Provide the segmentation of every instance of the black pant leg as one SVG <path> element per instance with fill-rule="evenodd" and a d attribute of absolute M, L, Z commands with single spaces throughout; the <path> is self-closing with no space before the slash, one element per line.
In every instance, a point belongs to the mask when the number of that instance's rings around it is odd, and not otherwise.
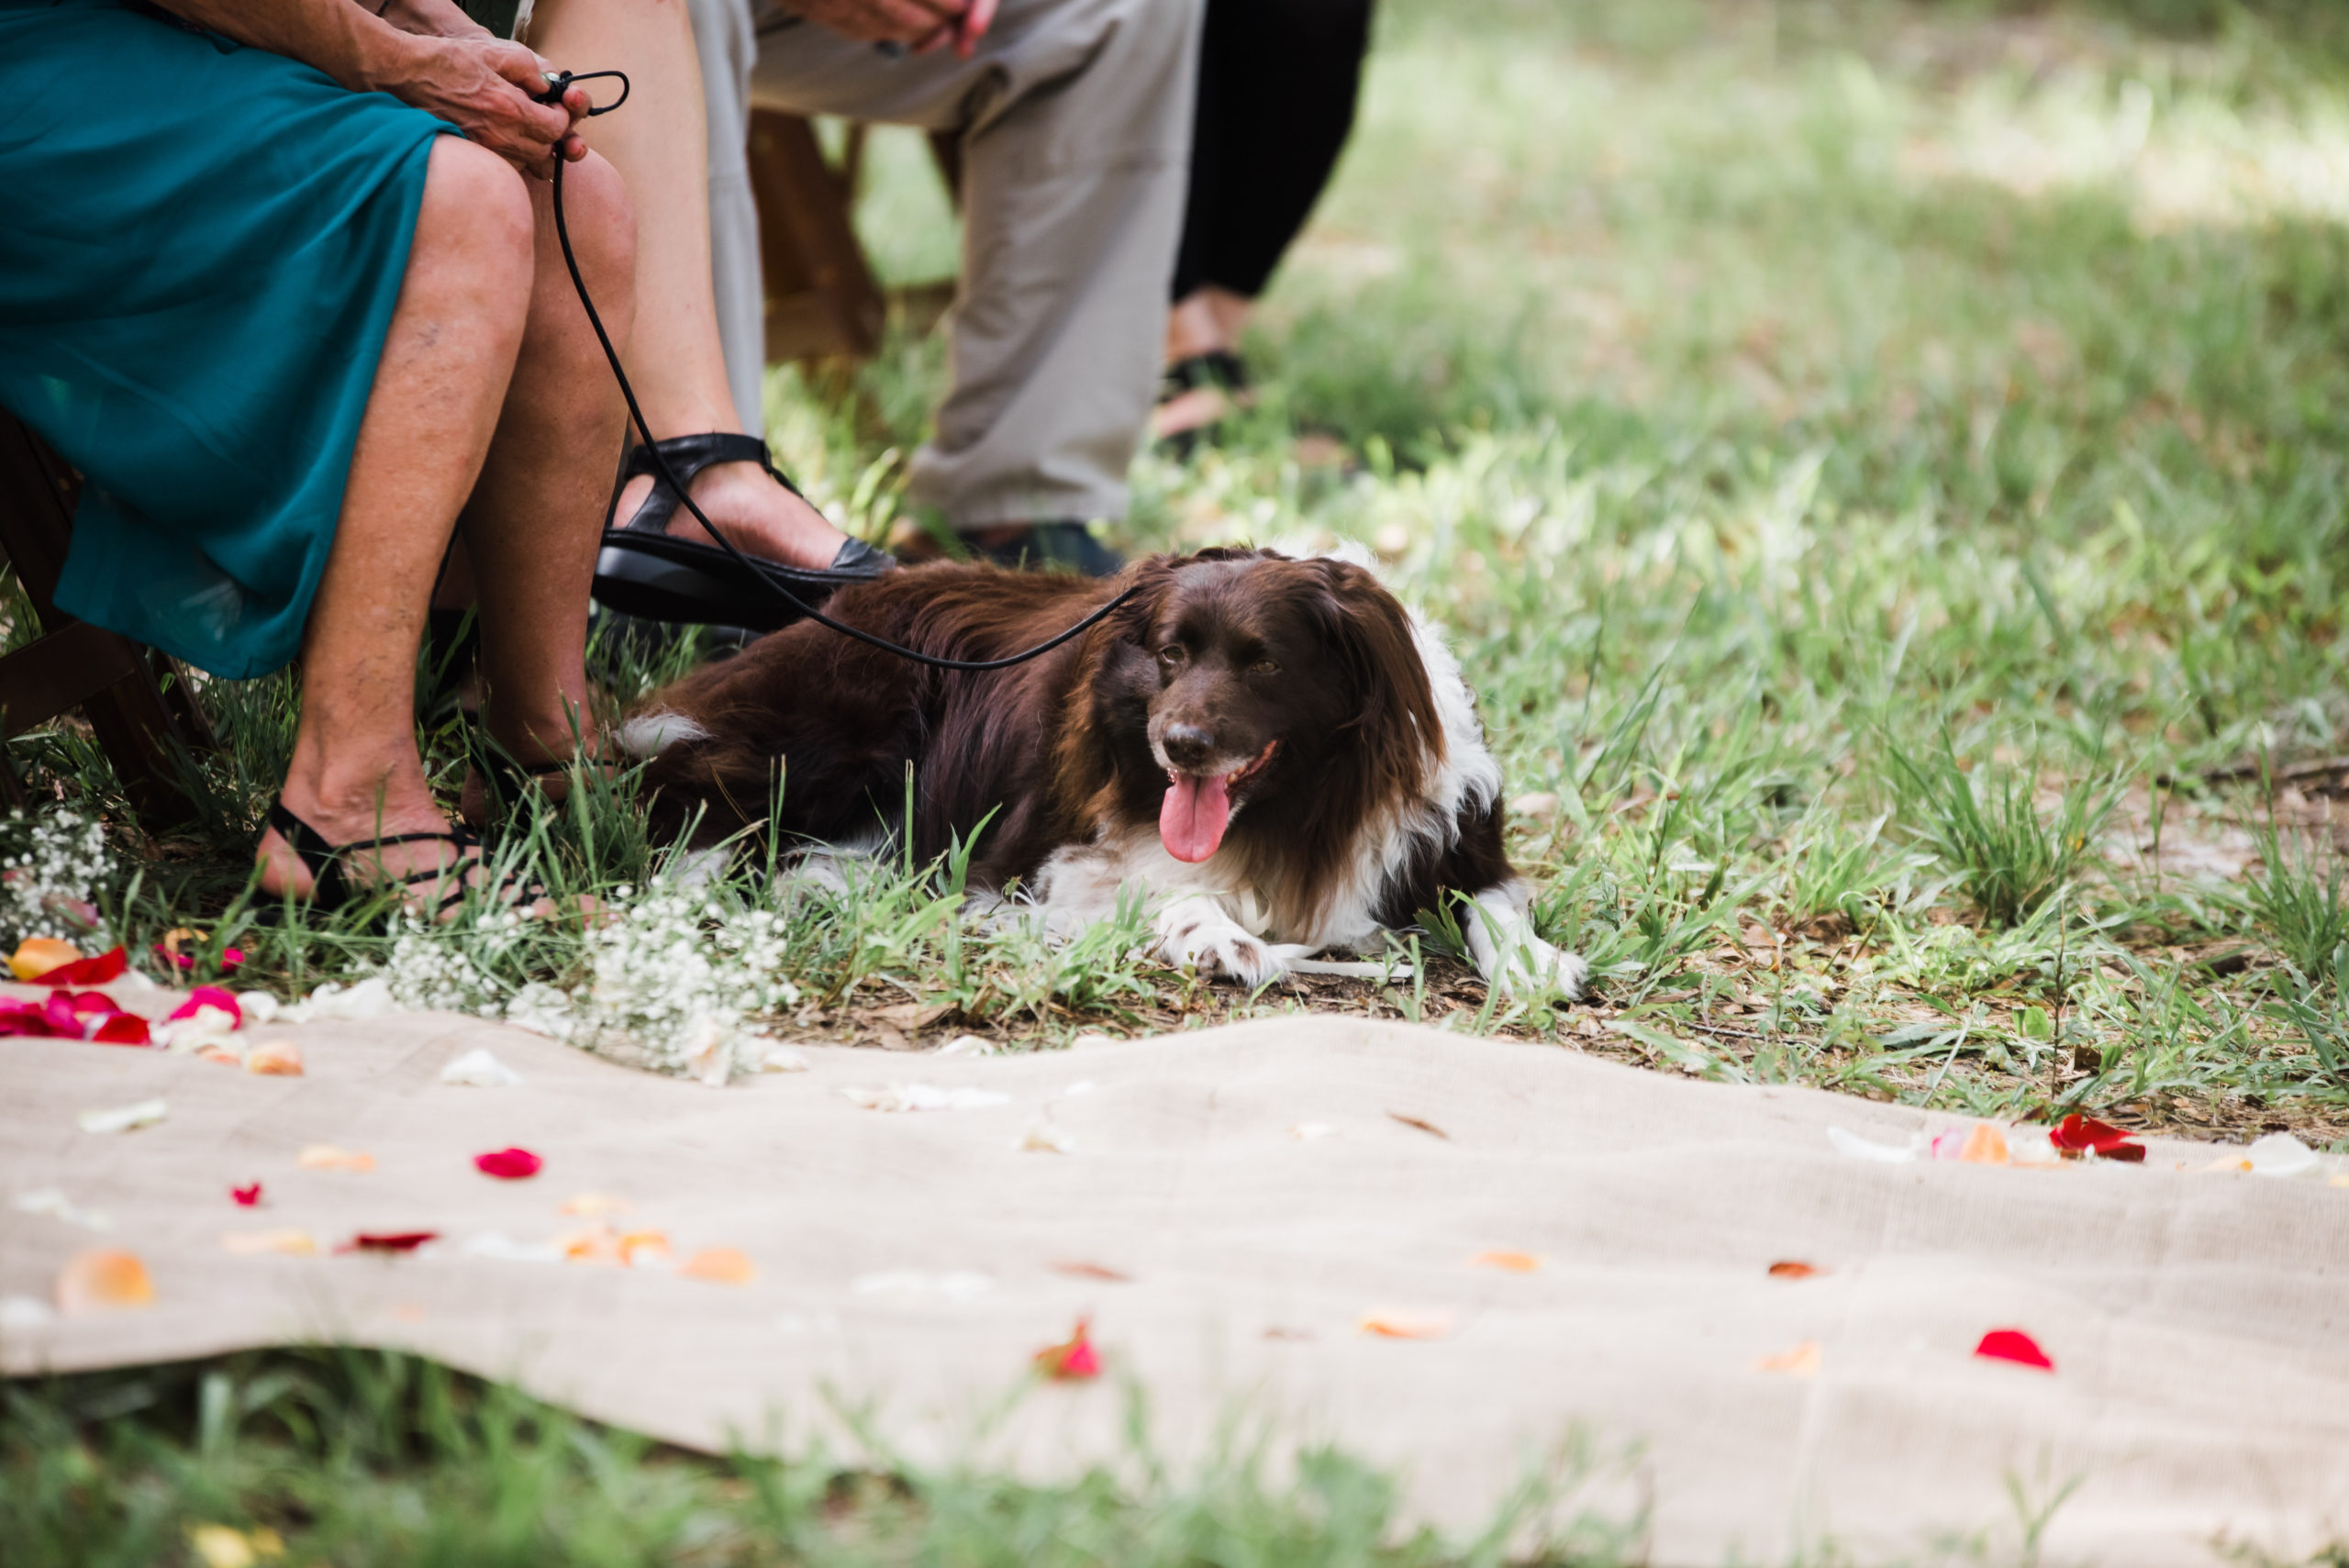
<path fill-rule="evenodd" d="M 1374 0 L 1208 0 L 1202 43 L 1191 180 L 1173 289 L 1174 300 L 1211 284 L 1252 298 L 1259 295 L 1324 188 L 1353 126 Z"/>

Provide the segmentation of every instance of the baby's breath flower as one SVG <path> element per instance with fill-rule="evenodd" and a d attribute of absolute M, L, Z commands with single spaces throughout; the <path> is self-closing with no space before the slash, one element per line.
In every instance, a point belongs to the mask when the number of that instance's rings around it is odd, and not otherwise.
<path fill-rule="evenodd" d="M 114 863 L 100 824 L 69 810 L 54 810 L 36 818 L 13 811 L 0 827 L 0 939 L 9 950 L 29 937 L 72 939 L 86 936 L 99 920 L 94 901 L 99 889 L 114 878 Z"/>
<path fill-rule="evenodd" d="M 767 1044 L 751 1019 L 797 1006 L 800 993 L 782 973 L 786 951 L 782 920 L 770 909 L 741 909 L 657 886 L 640 894 L 619 888 L 588 932 L 581 969 L 568 986 L 540 979 L 504 980 L 527 931 L 495 916 L 453 928 L 411 923 L 376 970 L 403 1007 L 465 1012 L 503 1020 L 584 1049 L 654 1070 L 721 1084 L 736 1073 L 754 1072 Z"/>

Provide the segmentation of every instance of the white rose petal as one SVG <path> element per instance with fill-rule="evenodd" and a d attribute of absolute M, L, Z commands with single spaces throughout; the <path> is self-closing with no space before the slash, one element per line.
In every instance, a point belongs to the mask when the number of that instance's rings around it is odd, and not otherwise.
<path fill-rule="evenodd" d="M 487 1088 L 515 1086 L 524 1083 L 523 1076 L 504 1064 L 485 1048 L 475 1048 L 451 1060 L 440 1070 L 440 1080 L 444 1084 Z"/>

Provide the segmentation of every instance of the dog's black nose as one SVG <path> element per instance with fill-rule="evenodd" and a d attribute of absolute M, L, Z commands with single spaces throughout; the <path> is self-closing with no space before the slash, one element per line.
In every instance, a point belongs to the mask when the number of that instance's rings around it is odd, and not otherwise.
<path fill-rule="evenodd" d="M 1210 730 L 1201 726 L 1177 722 L 1167 725 L 1162 736 L 1162 744 L 1167 757 L 1177 768 L 1189 769 L 1201 766 L 1210 760 L 1214 748 L 1214 738 Z"/>

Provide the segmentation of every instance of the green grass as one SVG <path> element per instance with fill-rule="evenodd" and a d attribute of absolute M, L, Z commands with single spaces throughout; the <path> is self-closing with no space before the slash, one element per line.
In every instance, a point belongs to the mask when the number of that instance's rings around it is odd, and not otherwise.
<path fill-rule="evenodd" d="M 1398 945 L 1411 973 L 1393 985 L 1319 979 L 1248 997 L 1145 962 L 1132 917 L 1071 951 L 969 917 L 949 864 L 867 866 L 846 890 L 770 884 L 757 857 L 696 916 L 718 933 L 771 916 L 776 982 L 748 1019 L 782 1038 L 863 1040 L 979 1031 L 1019 1050 L 1300 1006 L 1495 1030 L 1728 1081 L 1791 1083 L 1993 1117 L 2087 1110 L 2129 1126 L 2238 1139 L 2276 1128 L 2349 1147 L 2349 954 L 2327 794 L 2264 788 L 2260 770 L 2348 751 L 2343 606 L 2349 542 L 2349 59 L 2334 7 L 2304 4 L 1906 5 L 1885 0 L 1388 0 L 1356 142 L 1248 345 L 1264 384 L 1260 408 L 1186 464 L 1145 458 L 1121 542 L 1141 550 L 1240 540 L 1368 546 L 1399 591 L 1451 628 L 1510 783 L 1512 853 L 1532 880 L 1544 934 L 1591 957 L 1598 995 L 1574 1010 L 1493 999 L 1445 950 L 1442 912 Z M 123 857 L 104 916 L 138 950 L 177 925 L 250 953 L 242 979 L 291 995 L 382 964 L 464 1006 L 502 1006 L 532 984 L 581 991 L 598 974 L 596 938 L 575 921 L 518 936 L 478 923 L 407 944 L 366 917 L 264 927 L 242 900 L 253 821 L 284 765 L 294 704 L 284 678 L 203 688 L 228 749 L 206 766 L 205 821 L 162 840 L 139 833 L 86 737 L 68 724 L 10 742 L 34 793 L 106 812 Z M 841 397 L 776 373 L 770 426 L 789 463 L 833 514 L 875 538 L 907 516 L 901 475 L 943 371 L 938 341 L 899 334 Z M 567 893 L 645 887 L 665 864 L 624 782 L 515 834 L 515 851 Z M 867 224 L 894 281 L 923 282 L 952 261 L 952 227 L 916 140 L 876 134 Z M 617 703 L 684 667 L 607 647 L 598 657 Z M 440 783 L 462 779 L 461 735 L 445 724 L 426 738 Z"/>
<path fill-rule="evenodd" d="M 1456 1540 L 1403 1524 L 1393 1484 L 1329 1448 L 1277 1446 L 1237 1429 L 1208 1460 L 1181 1467 L 1152 1454 L 1137 1429 L 1123 1462 L 1054 1484 L 1019 1484 L 975 1466 L 927 1467 L 880 1454 L 878 1463 L 696 1455 L 585 1421 L 512 1390 L 396 1353 L 318 1349 L 239 1355 L 208 1362 L 0 1386 L 0 1540 L 18 1568 L 108 1568 L 195 1562 L 193 1532 L 222 1528 L 280 1546 L 284 1563 L 423 1568 L 427 1565 L 692 1564 L 710 1568 L 1119 1564 L 1119 1568 L 1492 1568 L 1503 1562 L 1592 1568 L 1631 1561 L 1642 1523 L 1571 1506 L 1575 1488 L 1597 1473 L 1588 1453 L 1570 1448 L 1512 1490 L 1486 1529 Z"/>
<path fill-rule="evenodd" d="M 1018 1048 L 1301 1006 L 1542 1037 L 1728 1079 L 1771 1078 L 2004 1116 L 2081 1107 L 2147 1128 L 2349 1135 L 2349 1095 L 2294 1008 L 2329 1001 L 2342 873 L 2299 818 L 2250 877 L 2263 807 L 2243 765 L 2343 750 L 2341 571 L 2349 533 L 2349 249 L 2335 170 L 2349 154 L 2349 71 L 2294 45 L 2281 8 L 2137 27 L 2115 11 L 1890 5 L 1478 4 L 1386 7 L 1360 131 L 1330 198 L 1270 296 L 1250 350 L 1266 382 L 1261 407 L 1188 464 L 1141 461 L 1129 547 L 1358 541 L 1454 637 L 1518 797 L 1512 840 L 1549 936 L 1587 952 L 1601 986 L 1592 1009 L 1491 999 L 1454 961 L 1440 911 L 1397 985 L 1318 981 L 1249 996 L 1186 980 L 1139 955 L 1140 911 L 1071 950 L 972 917 L 950 866 L 871 865 L 842 889 L 772 884 L 759 853 L 709 894 L 723 920 L 774 919 L 776 991 L 737 1008 L 775 1036 L 857 1040 L 978 1030 Z M 289 746 L 293 689 L 284 678 L 203 688 L 228 746 L 206 765 L 203 823 L 161 841 L 138 836 L 86 739 L 68 725 L 14 743 L 34 787 L 105 809 L 129 857 L 108 917 L 135 947 L 189 925 L 250 954 L 243 980 L 285 993 L 391 964 L 409 998 L 498 1010 L 533 985 L 580 994 L 611 958 L 577 920 L 516 935 L 488 918 L 405 942 L 373 913 L 262 926 L 245 892 L 246 846 Z M 943 369 L 937 341 L 901 335 L 838 396 L 776 373 L 773 431 L 819 501 L 875 537 L 906 517 L 901 473 Z M 511 834 L 508 851 L 565 894 L 657 885 L 667 862 L 623 780 Z M 952 225 L 917 139 L 876 132 L 867 217 L 890 275 L 919 281 L 952 257 Z M 597 667 L 617 706 L 685 667 L 693 654 L 602 645 Z M 466 763 L 451 718 L 426 735 L 436 779 L 453 794 Z"/>

